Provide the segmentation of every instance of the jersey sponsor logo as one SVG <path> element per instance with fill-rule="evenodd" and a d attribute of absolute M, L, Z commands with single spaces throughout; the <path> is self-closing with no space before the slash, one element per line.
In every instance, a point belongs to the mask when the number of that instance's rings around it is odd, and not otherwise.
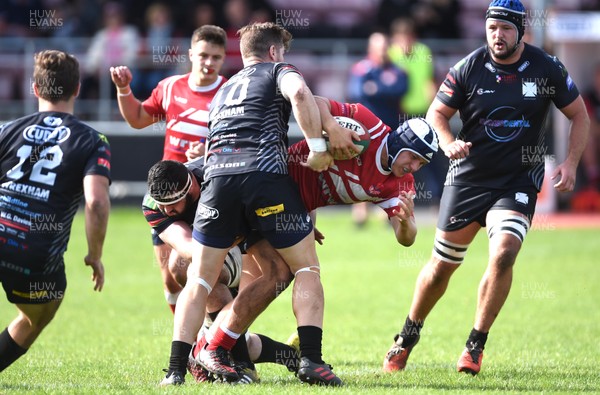
<path fill-rule="evenodd" d="M 178 96 L 176 95 L 174 95 L 174 97 L 175 101 L 176 101 L 183 104 L 187 104 L 188 101 L 187 98 Z"/>
<path fill-rule="evenodd" d="M 519 72 L 523 72 L 530 64 L 530 62 L 529 61 L 525 61 L 524 63 L 519 66 L 518 70 Z"/>
<path fill-rule="evenodd" d="M 509 84 L 518 82 L 518 78 L 516 74 L 497 74 L 496 77 L 496 81 L 498 84 L 502 83 Z"/>
<path fill-rule="evenodd" d="M 207 166 L 205 172 L 209 172 L 216 169 L 229 168 L 245 167 L 246 166 L 246 162 L 234 162 L 230 163 L 223 163 Z"/>
<path fill-rule="evenodd" d="M 68 139 L 71 133 L 70 129 L 64 126 L 54 127 L 46 127 L 38 125 L 30 125 L 23 130 L 23 135 L 24 139 L 35 144 L 42 144 L 46 143 L 53 144 L 58 144 Z"/>
<path fill-rule="evenodd" d="M 549 78 L 534 78 L 530 79 L 522 79 L 522 93 L 524 99 L 534 99 L 537 97 L 552 97 L 555 95 L 556 91 L 555 87 L 549 84 Z"/>
<path fill-rule="evenodd" d="M 245 111 L 245 106 L 236 106 L 234 107 L 226 108 L 214 116 L 211 120 L 211 122 L 215 123 L 225 118 L 235 117 L 244 115 Z"/>
<path fill-rule="evenodd" d="M 492 94 L 496 91 L 494 90 L 489 90 L 485 89 L 485 90 L 482 88 L 480 88 L 476 91 L 478 95 L 488 94 Z"/>
<path fill-rule="evenodd" d="M 506 118 L 511 117 L 515 112 L 516 108 L 508 106 L 501 106 L 489 113 L 486 119 L 480 119 L 479 123 L 483 126 L 487 135 L 492 139 L 499 142 L 507 142 L 515 139 L 521 134 L 524 128 L 530 128 L 530 121 L 523 118 L 515 120 Z"/>
<path fill-rule="evenodd" d="M 196 214 L 199 218 L 206 219 L 217 219 L 219 216 L 219 212 L 216 208 L 209 207 L 201 203 L 198 203 Z"/>
<path fill-rule="evenodd" d="M 524 205 L 528 205 L 529 201 L 529 196 L 525 193 L 520 192 L 516 192 L 515 195 L 515 200 L 516 202 Z"/>
<path fill-rule="evenodd" d="M 33 198 L 37 200 L 46 201 L 49 199 L 50 190 L 19 183 L 9 181 L 0 185 L 0 188 Z"/>
<path fill-rule="evenodd" d="M 255 212 L 257 216 L 264 217 L 275 214 L 280 213 L 284 211 L 284 204 L 282 203 L 277 205 L 261 208 L 256 209 Z"/>
<path fill-rule="evenodd" d="M 48 126 L 52 127 L 56 127 L 62 124 L 63 120 L 60 118 L 58 117 L 48 116 L 43 118 L 43 122 Z"/>
<path fill-rule="evenodd" d="M 491 64 L 492 63 L 486 62 L 484 66 L 491 72 L 494 73 L 496 72 L 496 68 Z"/>
<path fill-rule="evenodd" d="M 572 90 L 572 89 L 574 86 L 575 85 L 574 82 L 570 76 L 569 74 L 567 77 L 566 83 L 568 88 L 568 90 Z"/>

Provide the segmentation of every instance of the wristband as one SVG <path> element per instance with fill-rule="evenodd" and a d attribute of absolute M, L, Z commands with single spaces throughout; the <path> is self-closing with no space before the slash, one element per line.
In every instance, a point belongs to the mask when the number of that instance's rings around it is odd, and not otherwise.
<path fill-rule="evenodd" d="M 132 93 L 131 89 L 129 88 L 128 92 L 126 93 L 121 93 L 120 90 L 116 90 L 118 91 L 117 95 L 121 97 L 125 97 L 131 95 Z"/>
<path fill-rule="evenodd" d="M 326 142 L 324 138 L 307 138 L 306 140 L 310 151 L 315 152 L 323 152 L 327 151 L 327 147 Z"/>

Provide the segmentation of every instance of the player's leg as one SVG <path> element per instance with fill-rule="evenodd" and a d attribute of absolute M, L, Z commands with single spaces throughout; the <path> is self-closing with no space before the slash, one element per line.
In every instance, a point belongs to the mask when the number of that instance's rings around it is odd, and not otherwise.
<path fill-rule="evenodd" d="M 457 370 L 475 375 L 480 371 L 483 354 L 489 331 L 506 300 L 511 288 L 513 272 L 513 267 L 525 237 L 530 227 L 530 219 L 534 214 L 537 195 L 534 190 L 524 191 L 519 190 L 507 192 L 499 198 L 487 215 L 486 220 L 489 243 L 489 260 L 487 268 L 479 285 L 478 300 L 474 326 L 467 340 L 465 348 L 457 364 Z"/>
<path fill-rule="evenodd" d="M 424 321 L 438 301 L 446 291 L 451 276 L 463 261 L 469 245 L 482 226 L 478 219 L 489 209 L 489 204 L 483 204 L 486 200 L 481 198 L 482 191 L 460 190 L 454 187 L 446 187 L 443 194 L 432 254 L 428 262 L 421 270 L 417 279 L 409 313 L 399 334 L 394 337 L 394 343 L 384 358 L 383 367 L 384 371 L 389 372 L 399 371 L 405 368 L 410 353 L 419 340 Z M 480 202 L 479 207 L 473 202 Z"/>
<path fill-rule="evenodd" d="M 57 299 L 46 303 L 40 304 L 16 304 L 19 314 L 0 335 L 0 371 L 4 370 L 8 366 L 25 353 L 53 318 L 61 303 L 62 299 Z"/>
<path fill-rule="evenodd" d="M 175 279 L 172 274 L 169 267 L 171 251 L 172 251 L 171 247 L 163 242 L 155 232 L 152 232 L 153 249 L 156 261 L 160 269 L 162 279 L 165 298 L 172 312 L 174 312 L 177 299 L 182 287 Z"/>

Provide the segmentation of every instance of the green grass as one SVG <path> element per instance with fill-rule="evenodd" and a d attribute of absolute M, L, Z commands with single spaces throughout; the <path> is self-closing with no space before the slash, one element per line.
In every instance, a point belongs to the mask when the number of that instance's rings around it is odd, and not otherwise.
<path fill-rule="evenodd" d="M 314 393 L 384 393 L 410 391 L 414 393 L 477 393 L 558 392 L 567 393 L 600 392 L 599 351 L 600 296 L 598 262 L 598 230 L 561 230 L 550 226 L 530 232 L 517 262 L 511 294 L 488 338 L 482 372 L 476 378 L 456 373 L 454 367 L 472 325 L 478 284 L 487 262 L 487 244 L 484 231 L 473 243 L 463 267 L 455 273 L 448 290 L 428 319 L 420 343 L 412 354 L 406 371 L 390 375 L 381 373 L 382 359 L 407 314 L 417 274 L 430 255 L 434 226 L 422 226 L 415 245 L 408 249 L 398 246 L 389 227 L 373 219 L 365 231 L 354 230 L 348 211 L 324 212 L 319 217 L 319 228 L 326 236 L 325 245 L 318 247 L 326 296 L 324 356 L 347 385 L 338 389 L 317 388 L 302 385 L 283 367 L 265 364 L 257 366 L 263 382 L 259 385 L 239 387 L 194 383 L 190 376 L 184 388 L 158 389 L 157 385 L 168 362 L 172 324 L 172 316 L 163 298 L 159 272 L 153 258 L 148 227 L 138 209 L 115 208 L 111 216 L 104 258 L 107 279 L 103 293 L 92 292 L 91 270 L 82 263 L 86 251 L 82 214 L 76 216 L 70 246 L 66 255 L 68 286 L 65 299 L 56 317 L 26 355 L 0 374 L 0 393 L 87 393 L 120 394 L 225 392 L 257 394 Z M 295 328 L 288 289 L 257 321 L 251 330 L 284 341 Z M 15 316 L 15 309 L 2 297 L 0 301 L 0 331 Z"/>

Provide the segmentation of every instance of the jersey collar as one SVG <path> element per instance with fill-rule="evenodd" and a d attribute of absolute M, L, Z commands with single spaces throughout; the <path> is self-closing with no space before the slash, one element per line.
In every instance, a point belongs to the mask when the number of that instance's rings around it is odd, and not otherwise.
<path fill-rule="evenodd" d="M 191 90 L 195 92 L 206 92 L 211 91 L 217 88 L 221 83 L 223 79 L 223 78 L 224 77 L 219 75 L 216 81 L 210 85 L 206 86 L 198 86 L 193 83 L 190 73 L 190 75 L 188 78 L 188 85 Z"/>

